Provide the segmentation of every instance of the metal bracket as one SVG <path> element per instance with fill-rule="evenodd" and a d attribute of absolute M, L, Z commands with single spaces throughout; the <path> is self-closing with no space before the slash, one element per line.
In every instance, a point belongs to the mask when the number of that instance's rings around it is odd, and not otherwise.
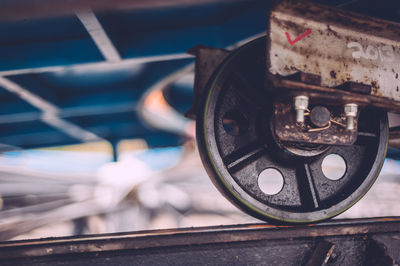
<path fill-rule="evenodd" d="M 354 130 L 350 131 L 343 127 L 333 123 L 329 128 L 321 131 L 313 131 L 308 117 L 304 123 L 296 123 L 296 115 L 294 111 L 292 102 L 290 97 L 285 96 L 277 97 L 274 102 L 274 134 L 282 141 L 297 142 L 318 144 L 341 145 L 352 145 L 357 139 L 357 128 L 358 124 L 356 118 L 354 122 Z M 344 125 L 346 122 L 343 112 L 343 108 L 339 106 L 330 106 L 329 108 L 332 115 L 332 119 Z"/>
<path fill-rule="evenodd" d="M 184 115 L 189 118 L 195 119 L 199 105 L 200 100 L 204 89 L 208 81 L 218 66 L 230 53 L 229 51 L 221 49 L 206 46 L 202 45 L 197 45 L 189 50 L 188 53 L 196 56 L 195 69 L 194 93 L 192 106 L 190 110 Z"/>

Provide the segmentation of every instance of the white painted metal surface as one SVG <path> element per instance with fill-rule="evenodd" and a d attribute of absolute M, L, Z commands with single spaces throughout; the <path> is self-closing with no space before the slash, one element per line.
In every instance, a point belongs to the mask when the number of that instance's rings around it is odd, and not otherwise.
<path fill-rule="evenodd" d="M 371 86 L 371 95 L 378 96 L 400 101 L 400 24 L 372 18 L 361 15 L 332 8 L 305 2 L 283 1 L 272 10 L 269 19 L 269 47 L 268 55 L 270 59 L 269 73 L 287 76 L 299 72 L 308 73 L 321 76 L 321 86 L 335 87 L 347 82 L 353 82 Z"/>

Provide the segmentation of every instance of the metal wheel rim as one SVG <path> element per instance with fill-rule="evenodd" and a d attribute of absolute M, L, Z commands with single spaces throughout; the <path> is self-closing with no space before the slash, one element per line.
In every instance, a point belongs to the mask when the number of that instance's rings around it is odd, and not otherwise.
<path fill-rule="evenodd" d="M 265 45 L 265 38 L 261 38 L 246 45 L 235 52 L 224 61 L 211 79 L 204 95 L 202 107 L 199 114 L 197 124 L 197 136 L 199 149 L 202 160 L 209 175 L 214 183 L 224 196 L 240 208 L 250 214 L 264 220 L 272 220 L 276 222 L 293 223 L 306 223 L 318 221 L 330 218 L 341 213 L 352 206 L 365 195 L 376 179 L 383 164 L 386 152 L 388 132 L 387 120 L 386 115 L 381 115 L 379 127 L 379 141 L 375 159 L 372 164 L 371 170 L 360 186 L 356 188 L 349 198 L 348 197 L 334 206 L 309 212 L 284 211 L 266 205 L 262 203 L 247 192 L 237 183 L 228 171 L 222 160 L 216 141 L 215 129 L 213 124 L 214 120 L 214 111 L 221 89 L 221 81 L 231 73 L 229 69 L 241 57 L 249 51 L 256 50 L 261 51 Z"/>

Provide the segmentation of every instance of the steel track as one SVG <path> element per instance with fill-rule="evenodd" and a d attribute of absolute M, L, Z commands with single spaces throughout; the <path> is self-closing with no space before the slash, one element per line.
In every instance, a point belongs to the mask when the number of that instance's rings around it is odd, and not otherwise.
<path fill-rule="evenodd" d="M 395 265 L 400 263 L 400 217 L 386 217 L 381 218 L 338 220 L 312 225 L 302 226 L 277 226 L 265 224 L 254 224 L 193 228 L 145 231 L 125 233 L 55 238 L 6 242 L 0 243 L 0 265 L 93 265 L 114 264 L 135 265 L 213 265 L 217 264 L 232 265 L 313 265 L 378 265 Z"/>

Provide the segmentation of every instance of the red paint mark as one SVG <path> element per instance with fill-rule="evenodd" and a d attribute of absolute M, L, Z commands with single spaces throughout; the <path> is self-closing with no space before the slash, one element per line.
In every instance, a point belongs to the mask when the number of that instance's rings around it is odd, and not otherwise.
<path fill-rule="evenodd" d="M 288 32 L 285 32 L 287 38 L 290 44 L 293 45 L 297 42 L 302 39 L 308 35 L 312 32 L 310 28 L 309 30 L 308 30 L 303 34 L 292 41 L 290 37 Z"/>

